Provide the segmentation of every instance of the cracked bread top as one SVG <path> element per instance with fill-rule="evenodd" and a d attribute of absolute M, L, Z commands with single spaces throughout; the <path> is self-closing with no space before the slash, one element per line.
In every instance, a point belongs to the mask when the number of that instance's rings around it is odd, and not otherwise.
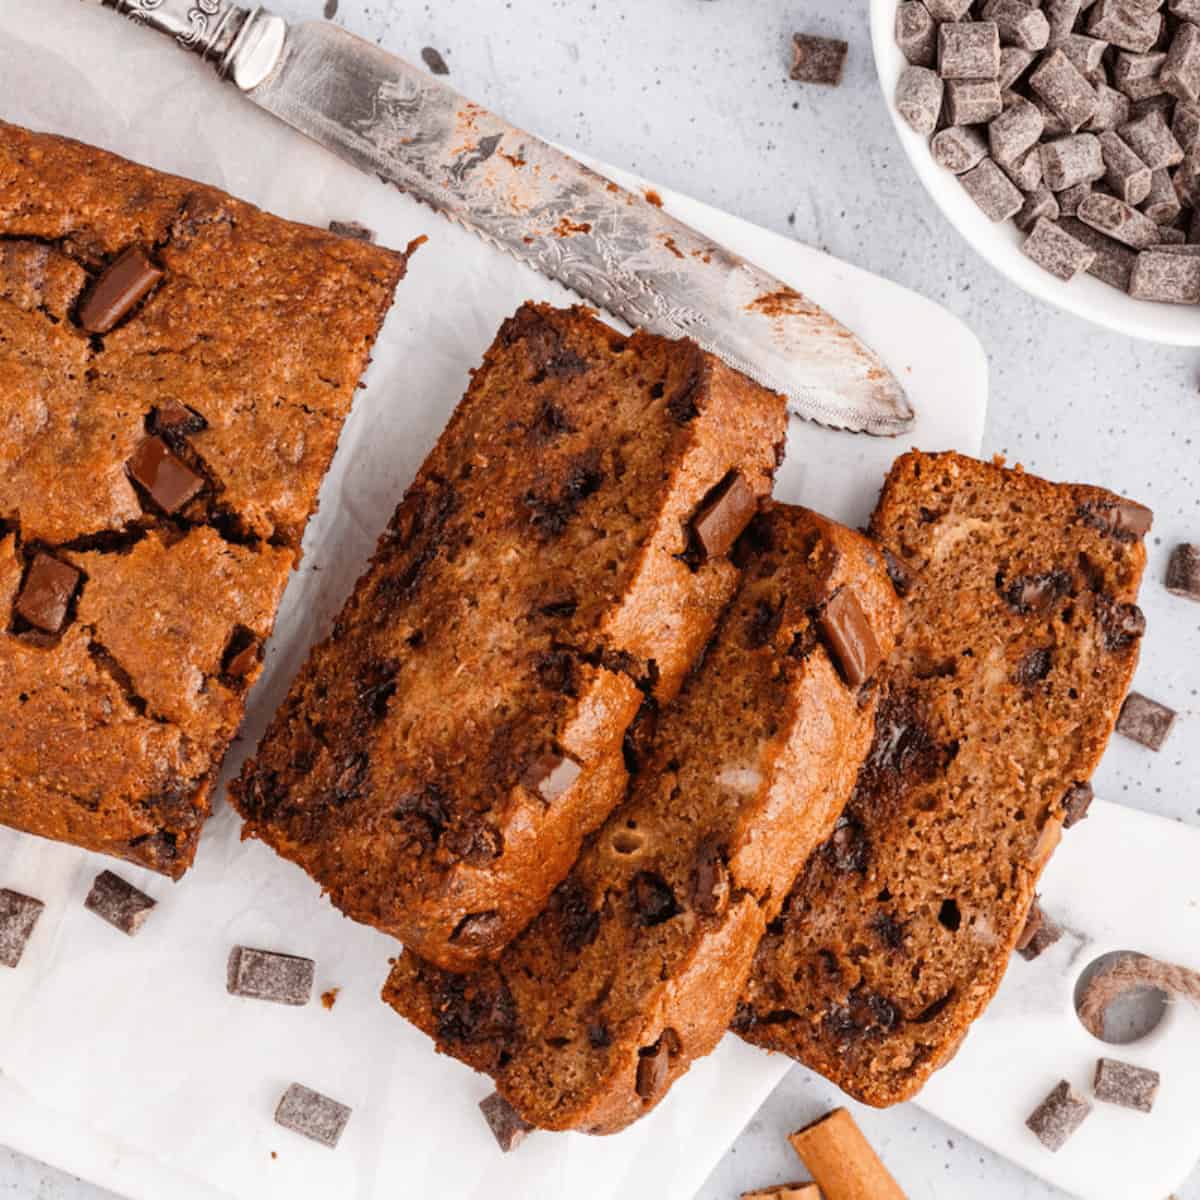
<path fill-rule="evenodd" d="M 625 783 L 624 735 L 640 710 L 643 730 L 672 695 L 708 636 L 738 577 L 726 551 L 769 491 L 787 423 L 784 402 L 694 346 L 640 333 L 624 338 L 585 310 L 526 305 L 505 323 L 440 440 L 422 467 L 328 639 L 314 651 L 233 792 L 249 830 L 309 871 L 348 915 L 392 933 L 429 958 L 456 970 L 497 953 L 539 911 L 576 856 L 581 841 L 617 803 Z"/>
<path fill-rule="evenodd" d="M 280 220 L 206 186 L 159 173 L 77 142 L 0 123 L 0 731 L 0 822 L 125 858 L 176 877 L 190 865 L 217 769 L 238 724 L 288 575 L 372 344 L 405 266 L 406 256 Z"/>
<path fill-rule="evenodd" d="M 661 720 L 652 748 L 621 805 L 593 837 L 542 915 L 490 966 L 465 977 L 441 971 L 406 950 L 389 979 L 384 998 L 436 1040 L 441 1050 L 493 1075 L 501 1092 L 526 1120 L 544 1128 L 613 1133 L 650 1110 L 695 1059 L 713 1050 L 726 1028 L 748 974 L 757 944 L 810 851 L 825 838 L 849 793 L 873 729 L 874 675 L 891 648 L 898 607 L 880 552 L 867 539 L 802 509 L 776 505 L 746 532 L 738 551 L 746 565 L 742 582 L 701 661 Z"/>
<path fill-rule="evenodd" d="M 883 1106 L 909 1099 L 950 1056 L 998 987 L 1030 907 L 1038 876 L 1067 826 L 1086 809 L 1087 784 L 1102 755 L 1137 663 L 1144 620 L 1135 603 L 1144 566 L 1149 510 L 1099 488 L 1054 483 L 958 455 L 911 453 L 894 464 L 873 517 L 872 531 L 890 551 L 894 578 L 907 599 L 896 651 L 884 676 L 874 743 L 844 815 L 829 842 L 813 856 L 762 943 L 734 1028 L 754 1044 L 791 1054 L 863 1102 Z"/>

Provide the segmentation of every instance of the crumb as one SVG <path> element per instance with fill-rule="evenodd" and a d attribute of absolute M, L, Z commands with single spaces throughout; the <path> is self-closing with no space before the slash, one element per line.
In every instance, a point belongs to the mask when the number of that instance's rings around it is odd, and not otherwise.
<path fill-rule="evenodd" d="M 663 201 L 659 193 L 655 190 L 651 189 L 647 189 L 644 194 L 646 201 L 654 207 L 663 208 Z"/>
<path fill-rule="evenodd" d="M 334 987 L 322 993 L 320 998 L 323 1006 L 326 1010 L 332 1010 L 336 1004 L 341 988 Z"/>

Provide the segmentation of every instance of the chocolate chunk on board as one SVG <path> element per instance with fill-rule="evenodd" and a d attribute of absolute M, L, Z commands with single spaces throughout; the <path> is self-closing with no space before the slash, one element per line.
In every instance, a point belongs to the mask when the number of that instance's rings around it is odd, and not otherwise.
<path fill-rule="evenodd" d="M 1041 1104 L 1037 1107 L 1027 1120 L 1026 1125 L 1050 1151 L 1056 1152 L 1062 1148 L 1078 1129 L 1092 1110 L 1091 1102 L 1075 1091 L 1066 1080 L 1060 1082 Z"/>
<path fill-rule="evenodd" d="M 11 968 L 17 967 L 44 907 L 41 901 L 8 889 L 0 889 L 0 965 Z"/>
<path fill-rule="evenodd" d="M 1161 750 L 1174 724 L 1177 715 L 1175 711 L 1137 692 L 1131 692 L 1125 700 L 1116 725 L 1117 732 L 1154 751 Z"/>
<path fill-rule="evenodd" d="M 1065 794 L 1062 805 L 1064 814 L 1063 829 L 1069 829 L 1087 817 L 1094 795 L 1091 784 L 1087 782 L 1080 782 L 1072 786 Z"/>
<path fill-rule="evenodd" d="M 509 1153 L 518 1147 L 535 1127 L 523 1119 L 507 1100 L 494 1091 L 480 1103 L 479 1107 L 500 1149 L 505 1153 Z"/>
<path fill-rule="evenodd" d="M 1162 1079 L 1158 1072 L 1116 1060 L 1102 1057 L 1098 1060 L 1094 1080 L 1094 1092 L 1098 1100 L 1147 1113 L 1151 1112 Z"/>
<path fill-rule="evenodd" d="M 836 86 L 841 83 L 849 45 L 845 41 L 797 33 L 793 37 L 793 60 L 790 74 L 792 79 L 801 82 Z"/>
<path fill-rule="evenodd" d="M 87 333 L 106 334 L 116 327 L 153 289 L 163 277 L 164 272 L 152 262 L 146 251 L 141 246 L 131 246 L 116 258 L 100 275 L 81 301 L 77 314 L 79 324 Z"/>
<path fill-rule="evenodd" d="M 427 46 L 421 49 L 421 58 L 432 74 L 439 76 L 449 75 L 449 68 L 442 54 L 435 48 Z"/>
<path fill-rule="evenodd" d="M 16 614 L 36 628 L 53 635 L 60 632 L 66 620 L 72 600 L 77 590 L 81 576 L 79 570 L 42 551 L 35 558 L 29 569 L 14 606 Z"/>
<path fill-rule="evenodd" d="M 156 901 L 110 871 L 105 871 L 97 876 L 85 901 L 85 907 L 128 936 L 136 935 L 156 905 Z"/>
<path fill-rule="evenodd" d="M 227 971 L 227 991 L 232 995 L 294 1006 L 302 1006 L 308 1003 L 312 993 L 316 965 L 311 959 L 239 946 L 235 946 L 229 956 Z"/>
<path fill-rule="evenodd" d="M 156 506 L 169 515 L 177 513 L 204 488 L 205 480 L 171 452 L 162 438 L 152 437 L 142 441 L 128 462 L 127 469 L 130 478 L 143 489 Z"/>
<path fill-rule="evenodd" d="M 1181 544 L 1173 549 L 1168 568 L 1165 586 L 1171 594 L 1200 602 L 1200 545 L 1190 544 Z"/>
<path fill-rule="evenodd" d="M 351 1108 L 302 1085 L 293 1082 L 280 1099 L 274 1118 L 276 1123 L 331 1149 L 336 1148 L 352 1113 Z"/>

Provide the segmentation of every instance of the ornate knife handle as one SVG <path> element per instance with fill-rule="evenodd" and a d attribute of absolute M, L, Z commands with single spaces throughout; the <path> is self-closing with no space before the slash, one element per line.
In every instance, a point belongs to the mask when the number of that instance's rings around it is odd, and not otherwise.
<path fill-rule="evenodd" d="M 230 77 L 240 87 L 247 91 L 264 80 L 281 57 L 286 33 L 286 22 L 256 7 L 252 10 L 225 0 L 100 0 L 101 4 L 133 20 L 174 38 L 180 46 L 197 54 L 213 65 L 221 77 Z"/>

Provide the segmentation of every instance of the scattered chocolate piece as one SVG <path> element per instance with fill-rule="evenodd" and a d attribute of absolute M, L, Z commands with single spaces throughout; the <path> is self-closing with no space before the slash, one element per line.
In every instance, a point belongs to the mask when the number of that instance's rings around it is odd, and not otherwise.
<path fill-rule="evenodd" d="M 122 932 L 131 937 L 137 934 L 156 905 L 156 901 L 108 870 L 97 876 L 85 901 L 85 907 Z"/>
<path fill-rule="evenodd" d="M 274 1117 L 276 1123 L 332 1149 L 336 1147 L 351 1116 L 351 1108 L 297 1083 L 288 1086 L 278 1105 Z"/>
<path fill-rule="evenodd" d="M 500 1148 L 506 1154 L 516 1149 L 536 1127 L 526 1122 L 507 1100 L 498 1093 L 493 1092 L 478 1105 Z"/>
<path fill-rule="evenodd" d="M 692 521 L 693 541 L 703 560 L 719 557 L 728 553 L 757 510 L 757 498 L 749 485 L 739 473 L 733 473 L 719 484 L 701 505 Z"/>
<path fill-rule="evenodd" d="M 1161 1080 L 1158 1072 L 1116 1060 L 1102 1057 L 1098 1060 L 1094 1080 L 1094 1092 L 1098 1100 L 1147 1113 L 1151 1113 Z"/>
<path fill-rule="evenodd" d="M 375 231 L 355 221 L 345 221 L 331 220 L 328 227 L 331 232 L 339 236 L 373 243 L 376 239 Z"/>
<path fill-rule="evenodd" d="M 33 560 L 16 600 L 14 609 L 17 614 L 31 625 L 47 633 L 56 634 L 62 629 L 81 578 L 79 570 L 41 551 Z"/>
<path fill-rule="evenodd" d="M 1166 588 L 1171 594 L 1194 600 L 1200 601 L 1200 545 L 1190 544 L 1179 544 L 1172 552 L 1166 578 Z"/>
<path fill-rule="evenodd" d="M 555 754 L 545 754 L 536 759 L 526 770 L 521 779 L 522 785 L 529 790 L 536 793 L 547 803 L 551 803 L 567 792 L 574 784 L 581 773 L 581 766 L 570 758 Z"/>
<path fill-rule="evenodd" d="M 1027 961 L 1032 961 L 1061 939 L 1063 931 L 1045 912 L 1036 898 L 1028 913 L 1025 926 L 1014 948 Z"/>
<path fill-rule="evenodd" d="M 78 322 L 87 333 L 107 334 L 138 305 L 163 278 L 164 272 L 152 262 L 145 250 L 139 246 L 131 246 L 118 256 L 100 275 L 82 299 L 78 311 Z"/>
<path fill-rule="evenodd" d="M 793 60 L 791 70 L 791 78 L 796 81 L 833 86 L 841 84 L 849 44 L 843 40 L 796 33 L 793 37 Z"/>
<path fill-rule="evenodd" d="M 172 398 L 168 398 L 157 405 L 153 413 L 152 426 L 155 432 L 172 436 L 185 437 L 201 432 L 207 428 L 207 422 L 203 416 L 187 406 Z"/>
<path fill-rule="evenodd" d="M 1088 1100 L 1073 1089 L 1067 1081 L 1061 1081 L 1025 1122 L 1027 1126 L 1050 1151 L 1058 1152 L 1078 1129 L 1092 1110 L 1092 1105 Z"/>
<path fill-rule="evenodd" d="M 307 1005 L 311 997 L 316 964 L 310 959 L 239 946 L 235 946 L 230 953 L 227 969 L 227 990 L 231 995 L 295 1006 Z"/>
<path fill-rule="evenodd" d="M 1132 692 L 1127 696 L 1116 725 L 1118 732 L 1156 752 L 1162 748 L 1174 724 L 1177 715 L 1175 711 L 1136 692 Z"/>
<path fill-rule="evenodd" d="M 449 68 L 442 54 L 433 47 L 425 46 L 421 51 L 421 58 L 432 74 L 439 76 L 445 76 L 449 74 Z"/>
<path fill-rule="evenodd" d="M 340 994 L 341 989 L 337 987 L 333 987 L 322 993 L 320 999 L 322 1005 L 327 1011 L 331 1011 L 335 1006 Z"/>
<path fill-rule="evenodd" d="M 1064 812 L 1063 825 L 1064 829 L 1069 829 L 1087 817 L 1094 795 L 1091 784 L 1087 782 L 1081 782 L 1074 785 L 1068 790 L 1063 799 L 1063 808 Z"/>
<path fill-rule="evenodd" d="M 17 967 L 36 924 L 44 908 L 44 904 L 38 900 L 8 889 L 0 889 L 0 965 L 11 968 Z"/>
<path fill-rule="evenodd" d="M 130 476 L 149 496 L 152 501 L 168 515 L 174 514 L 198 494 L 204 486 L 205 480 L 173 454 L 161 438 L 151 437 L 142 441 L 127 464 L 127 470 Z"/>
<path fill-rule="evenodd" d="M 843 679 L 850 688 L 857 688 L 871 678 L 882 661 L 882 654 L 870 624 L 854 593 L 844 587 L 826 603 L 818 618 L 819 631 Z"/>

